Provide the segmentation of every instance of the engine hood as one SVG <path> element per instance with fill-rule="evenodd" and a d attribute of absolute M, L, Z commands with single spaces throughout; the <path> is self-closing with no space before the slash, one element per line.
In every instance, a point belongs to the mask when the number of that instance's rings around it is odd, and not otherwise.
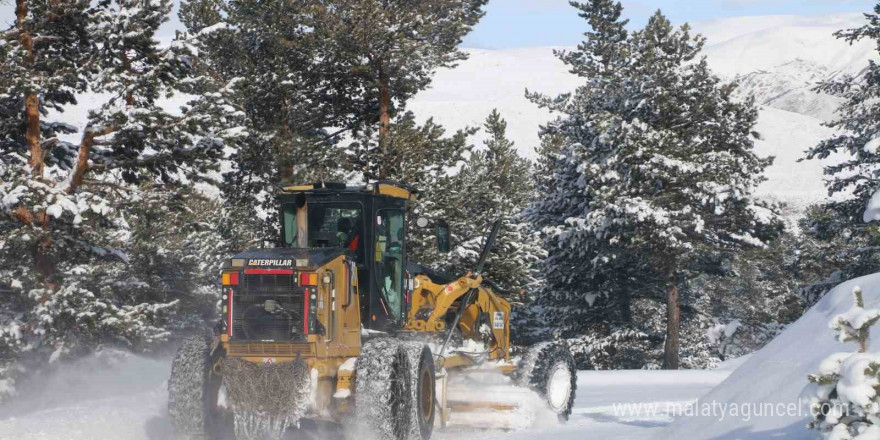
<path fill-rule="evenodd" d="M 320 248 L 310 249 L 276 248 L 274 249 L 262 249 L 245 251 L 232 257 L 233 260 L 244 260 L 244 268 L 273 268 L 316 269 L 343 255 L 353 255 L 353 252 L 342 248 Z M 228 261 L 224 264 L 224 268 L 234 267 Z"/>

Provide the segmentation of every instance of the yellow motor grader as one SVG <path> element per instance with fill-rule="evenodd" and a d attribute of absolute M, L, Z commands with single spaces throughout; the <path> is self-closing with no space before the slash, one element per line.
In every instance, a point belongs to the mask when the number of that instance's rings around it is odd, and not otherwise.
<path fill-rule="evenodd" d="M 521 397 L 494 399 L 479 391 L 485 379 L 468 382 L 467 378 L 492 373 L 541 400 L 543 406 L 562 421 L 569 418 L 577 385 L 573 357 L 563 343 L 549 342 L 533 346 L 522 355 L 511 358 L 510 333 L 510 305 L 502 296 L 502 292 L 482 277 L 483 267 L 501 223 L 497 221 L 487 238 L 475 271 L 455 278 L 419 265 L 407 259 L 407 204 L 418 196 L 413 188 L 387 181 L 359 186 L 328 183 L 285 187 L 278 196 L 281 236 L 277 248 L 246 251 L 227 260 L 222 270 L 222 315 L 212 335 L 186 339 L 173 360 L 169 388 L 168 414 L 179 433 L 192 438 L 280 438 L 289 426 L 298 426 L 301 419 L 336 421 L 348 431 L 377 440 L 427 440 L 435 427 L 455 423 L 457 413 L 515 411 Z M 450 252 L 450 231 L 444 221 L 434 223 L 439 252 Z M 432 225 L 426 219 L 415 222 L 423 229 Z"/>

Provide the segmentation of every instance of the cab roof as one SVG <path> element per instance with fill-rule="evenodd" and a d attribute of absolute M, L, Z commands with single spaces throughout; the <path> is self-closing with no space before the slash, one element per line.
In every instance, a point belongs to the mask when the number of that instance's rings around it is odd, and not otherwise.
<path fill-rule="evenodd" d="M 320 182 L 311 184 L 299 185 L 287 185 L 282 187 L 281 194 L 294 194 L 303 193 L 308 194 L 331 193 L 354 193 L 368 195 L 379 195 L 409 200 L 417 200 L 419 193 L 415 188 L 398 182 L 380 181 L 381 182 L 371 183 L 364 185 L 348 185 L 344 183 L 326 182 Z"/>

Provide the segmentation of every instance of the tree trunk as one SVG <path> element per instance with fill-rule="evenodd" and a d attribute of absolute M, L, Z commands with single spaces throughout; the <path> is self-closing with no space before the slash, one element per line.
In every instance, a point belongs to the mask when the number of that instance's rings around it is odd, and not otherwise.
<path fill-rule="evenodd" d="M 379 147 L 381 155 L 384 159 L 386 153 L 388 138 L 390 134 L 391 120 L 390 111 L 391 113 L 391 96 L 389 86 L 389 79 L 386 73 L 380 69 L 379 78 L 379 135 Z M 378 170 L 379 180 L 387 178 L 386 165 L 380 162 Z"/>
<path fill-rule="evenodd" d="M 29 162 L 33 176 L 38 178 L 43 176 L 45 164 L 41 143 L 40 128 L 39 97 L 35 94 L 28 94 L 25 99 L 26 121 L 26 139 L 30 155 Z"/>
<path fill-rule="evenodd" d="M 92 127 L 88 127 L 85 132 L 81 141 L 76 164 L 73 173 L 67 192 L 71 193 L 75 192 L 78 187 L 82 185 L 86 171 L 90 168 L 88 161 L 92 147 L 93 147 L 97 138 L 108 135 L 115 131 L 115 127 L 105 127 L 100 130 L 95 129 Z"/>
<path fill-rule="evenodd" d="M 621 321 L 624 324 L 632 324 L 632 297 L 629 288 L 624 288 L 617 296 L 617 303 Z"/>
<path fill-rule="evenodd" d="M 278 159 L 279 174 L 282 184 L 298 183 L 302 182 L 293 182 L 294 170 L 293 152 L 294 148 L 290 124 L 285 122 L 282 126 L 283 140 L 277 155 Z M 285 109 L 286 107 L 286 100 L 285 102 Z"/>
<path fill-rule="evenodd" d="M 26 140 L 30 156 L 29 161 L 33 176 L 38 178 L 43 176 L 44 170 L 44 160 L 40 137 L 40 126 L 39 97 L 37 93 L 30 93 L 25 96 Z M 17 27 L 20 34 L 19 39 L 20 43 L 27 53 L 27 62 L 32 65 L 35 63 L 35 53 L 33 37 L 30 32 L 25 26 L 25 21 L 28 14 L 28 8 L 25 0 L 16 0 L 16 7 Z"/>
<path fill-rule="evenodd" d="M 670 284 L 668 292 L 667 305 L 667 332 L 664 353 L 664 369 L 671 370 L 678 370 L 680 365 L 679 358 L 679 350 L 680 308 L 680 304 L 677 275 L 673 269 L 670 275 Z"/>

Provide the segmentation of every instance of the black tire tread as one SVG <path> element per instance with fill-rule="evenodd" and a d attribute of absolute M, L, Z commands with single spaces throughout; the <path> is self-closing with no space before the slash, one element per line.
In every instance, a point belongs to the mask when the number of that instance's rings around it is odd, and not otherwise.
<path fill-rule="evenodd" d="M 411 413 L 411 370 L 407 354 L 401 343 L 394 339 L 383 338 L 366 341 L 356 362 L 355 385 L 355 412 L 358 422 L 358 426 L 365 430 L 368 438 L 376 440 L 407 440 L 412 422 Z M 392 408 L 392 384 L 393 380 L 401 380 L 404 388 L 402 392 L 406 398 L 402 399 L 403 407 L 396 411 Z"/>
<path fill-rule="evenodd" d="M 571 374 L 571 390 L 569 398 L 563 410 L 557 413 L 560 421 L 564 422 L 569 419 L 574 403 L 577 387 L 577 371 L 573 355 L 567 346 L 563 342 L 552 341 L 537 344 L 529 348 L 523 357 L 515 377 L 518 383 L 533 390 L 543 398 L 547 399 L 547 387 L 551 368 L 561 362 L 566 364 Z"/>
<path fill-rule="evenodd" d="M 179 434 L 193 440 L 207 440 L 210 436 L 208 426 L 209 416 L 207 408 L 208 385 L 210 370 L 210 339 L 204 336 L 196 336 L 184 340 L 173 359 L 171 373 L 168 383 L 168 413 L 173 425 Z"/>

